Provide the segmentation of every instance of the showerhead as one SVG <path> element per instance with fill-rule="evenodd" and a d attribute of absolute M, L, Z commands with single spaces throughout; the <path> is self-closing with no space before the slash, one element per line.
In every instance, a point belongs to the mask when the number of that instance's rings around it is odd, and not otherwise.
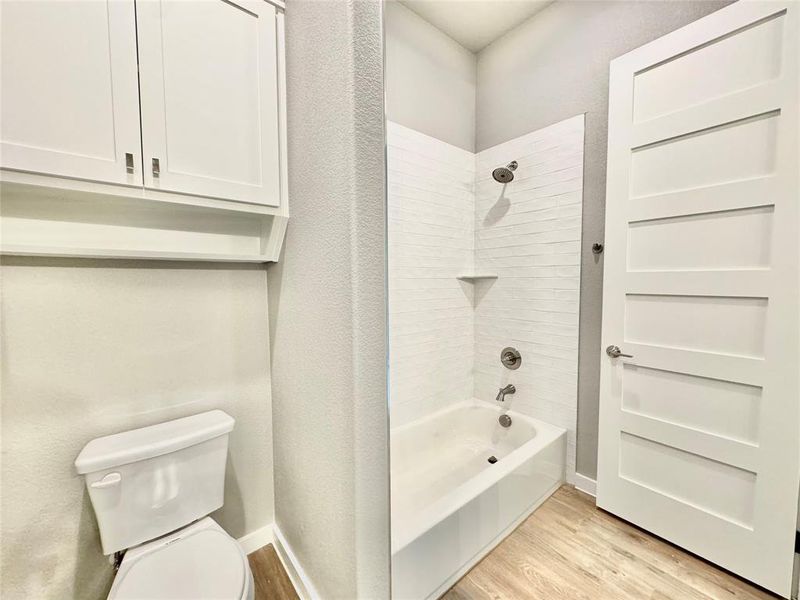
<path fill-rule="evenodd" d="M 504 184 L 511 182 L 514 178 L 514 172 L 518 165 L 517 161 L 511 161 L 507 166 L 494 169 L 491 176 L 498 182 Z"/>

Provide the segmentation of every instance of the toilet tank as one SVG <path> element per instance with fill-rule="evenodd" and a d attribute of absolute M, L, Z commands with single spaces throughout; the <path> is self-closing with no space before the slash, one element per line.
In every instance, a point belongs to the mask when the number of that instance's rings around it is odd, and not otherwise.
<path fill-rule="evenodd" d="M 235 419 L 219 409 L 187 417 L 95 439 L 85 446 L 75 461 L 76 472 L 84 477 L 97 520 L 104 554 L 110 554 L 156 538 L 182 527 L 223 506 L 224 485 L 228 440 Z"/>

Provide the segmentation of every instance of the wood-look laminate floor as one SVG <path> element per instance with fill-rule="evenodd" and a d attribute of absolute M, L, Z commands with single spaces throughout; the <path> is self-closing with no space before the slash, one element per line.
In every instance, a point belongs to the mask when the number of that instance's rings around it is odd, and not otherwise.
<path fill-rule="evenodd" d="M 255 600 L 300 600 L 273 546 L 269 544 L 250 554 L 248 559 L 253 575 L 255 587 Z"/>
<path fill-rule="evenodd" d="M 443 596 L 443 600 L 773 600 L 774 596 L 605 512 L 595 508 L 594 498 L 565 485 L 535 511 L 529 518 Z M 272 545 L 268 545 L 248 556 L 255 583 L 255 600 L 300 600 Z"/>
<path fill-rule="evenodd" d="M 531 516 L 444 595 L 444 600 L 648 600 L 772 600 L 776 597 L 615 517 L 596 508 L 594 498 L 565 485 L 535 511 Z"/>

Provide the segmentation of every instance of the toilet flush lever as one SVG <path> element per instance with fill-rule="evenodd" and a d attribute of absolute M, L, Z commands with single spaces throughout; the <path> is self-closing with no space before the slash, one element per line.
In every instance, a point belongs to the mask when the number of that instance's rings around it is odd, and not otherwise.
<path fill-rule="evenodd" d="M 101 479 L 90 484 L 90 487 L 94 489 L 102 489 L 107 488 L 118 485 L 121 480 L 121 474 L 117 472 L 113 472 L 106 475 Z"/>

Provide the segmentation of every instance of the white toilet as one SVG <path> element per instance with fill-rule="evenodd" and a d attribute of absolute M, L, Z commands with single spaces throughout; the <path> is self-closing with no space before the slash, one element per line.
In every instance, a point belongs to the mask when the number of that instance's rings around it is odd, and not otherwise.
<path fill-rule="evenodd" d="M 234 425 L 234 419 L 221 410 L 215 410 L 188 417 L 92 440 L 81 451 L 75 462 L 77 472 L 84 476 L 97 519 L 104 555 L 126 550 L 108 598 L 115 600 L 253 600 L 254 584 L 246 555 L 238 544 L 208 515 L 223 505 L 224 482 L 229 434 Z"/>

